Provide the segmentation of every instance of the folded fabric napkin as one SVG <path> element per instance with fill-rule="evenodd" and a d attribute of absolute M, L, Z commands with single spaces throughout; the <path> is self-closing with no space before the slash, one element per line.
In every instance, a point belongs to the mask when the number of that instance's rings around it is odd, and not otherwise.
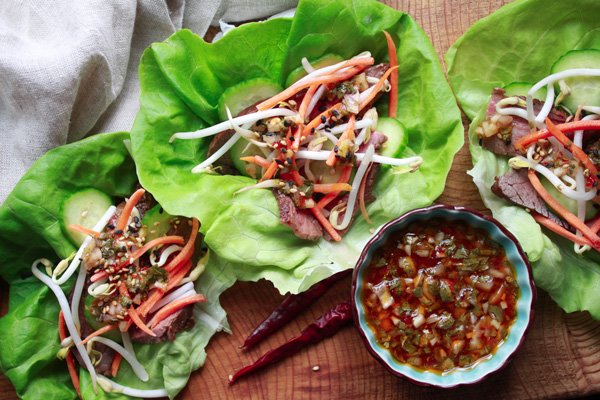
<path fill-rule="evenodd" d="M 75 2 L 67 0 L 25 0 L 17 6 L 11 1 L 0 2 L 0 204 L 4 200 L 20 178 L 36 159 L 52 148 L 98 132 L 129 131 L 139 107 L 138 63 L 143 52 L 151 43 L 164 40 L 178 29 L 188 28 L 203 37 L 211 24 L 218 25 L 219 20 L 235 22 L 264 18 L 295 6 L 298 0 L 150 0 L 126 1 L 84 0 Z"/>

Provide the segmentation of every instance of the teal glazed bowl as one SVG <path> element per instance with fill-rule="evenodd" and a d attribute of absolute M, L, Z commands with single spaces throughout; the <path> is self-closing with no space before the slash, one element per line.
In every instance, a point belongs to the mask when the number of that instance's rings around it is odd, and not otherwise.
<path fill-rule="evenodd" d="M 524 252 L 513 235 L 497 221 L 478 212 L 466 208 L 443 205 L 435 205 L 430 207 L 413 210 L 384 225 L 367 244 L 363 250 L 353 273 L 352 302 L 355 323 L 368 350 L 388 371 L 397 376 L 405 378 L 418 385 L 448 388 L 476 383 L 505 366 L 522 343 L 533 316 L 533 305 L 536 293 L 532 278 L 531 267 Z M 396 360 L 389 351 L 377 342 L 373 331 L 367 321 L 367 316 L 360 297 L 365 283 L 365 269 L 369 265 L 374 254 L 390 237 L 394 232 L 402 230 L 413 222 L 428 221 L 435 217 L 449 222 L 462 221 L 476 228 L 482 229 L 489 233 L 490 237 L 504 248 L 507 257 L 514 267 L 520 292 L 516 305 L 516 319 L 513 323 L 505 340 L 489 358 L 484 358 L 473 366 L 465 368 L 457 368 L 445 373 L 422 370 Z"/>

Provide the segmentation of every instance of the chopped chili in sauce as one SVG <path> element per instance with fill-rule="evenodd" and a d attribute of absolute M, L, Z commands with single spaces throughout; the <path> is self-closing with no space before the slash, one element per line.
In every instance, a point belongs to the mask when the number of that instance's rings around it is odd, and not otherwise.
<path fill-rule="evenodd" d="M 516 316 L 516 304 L 519 292 L 513 267 L 507 259 L 504 250 L 482 230 L 476 229 L 461 221 L 448 222 L 439 219 L 414 223 L 404 230 L 394 233 L 382 247 L 377 250 L 371 262 L 365 271 L 365 286 L 361 295 L 367 314 L 367 319 L 380 345 L 388 349 L 396 359 L 420 369 L 443 373 L 456 368 L 466 368 L 491 355 L 503 343 Z"/>

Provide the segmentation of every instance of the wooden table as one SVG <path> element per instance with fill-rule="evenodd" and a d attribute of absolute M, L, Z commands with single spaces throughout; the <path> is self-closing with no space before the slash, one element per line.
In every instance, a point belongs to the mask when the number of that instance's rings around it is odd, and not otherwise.
<path fill-rule="evenodd" d="M 418 399 L 477 399 L 481 398 L 512 399 L 565 398 L 600 393 L 600 323 L 592 320 L 587 313 L 564 314 L 546 294 L 540 291 L 535 310 L 535 318 L 524 344 L 510 365 L 481 383 L 469 387 L 446 390 L 419 387 L 388 374 L 366 351 L 355 329 L 347 328 L 331 339 L 310 348 L 264 371 L 242 380 L 231 388 L 226 385 L 228 375 L 259 357 L 263 353 L 293 336 L 332 305 L 349 297 L 350 279 L 341 282 L 301 316 L 256 349 L 245 353 L 238 350 L 245 336 L 282 300 L 270 283 L 238 283 L 222 296 L 222 303 L 228 314 L 234 335 L 218 334 L 207 347 L 208 357 L 204 367 L 192 375 L 190 382 L 179 398 L 184 399 L 229 398 L 258 399 L 262 398 L 329 399 L 397 398 Z M 408 13 L 418 21 L 430 37 L 441 58 L 450 45 L 474 22 L 509 1 L 503 0 L 478 1 L 472 0 L 417 0 L 393 1 L 385 0 L 387 4 Z M 485 211 L 475 186 L 465 172 L 471 167 L 470 155 L 464 146 L 456 157 L 444 192 L 438 202 L 466 206 Z M 0 375 L 0 399 L 14 399 L 16 395 L 7 379 Z M 0 314 L 6 313 L 6 284 L 0 287 L 3 299 Z"/>

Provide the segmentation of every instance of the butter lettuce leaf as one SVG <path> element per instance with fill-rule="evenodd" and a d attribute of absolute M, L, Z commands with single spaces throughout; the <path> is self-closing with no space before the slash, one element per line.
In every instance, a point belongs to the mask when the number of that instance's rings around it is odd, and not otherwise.
<path fill-rule="evenodd" d="M 117 200 L 132 193 L 137 180 L 134 164 L 122 141 L 130 137 L 123 132 L 99 135 L 52 150 L 38 160 L 17 185 L 0 209 L 0 256 L 3 261 L 0 267 L 0 275 L 10 283 L 9 312 L 0 319 L 0 371 L 10 379 L 20 397 L 26 399 L 72 399 L 76 397 L 65 362 L 57 359 L 56 354 L 60 348 L 57 325 L 59 306 L 54 294 L 30 273 L 31 264 L 36 258 L 44 257 L 56 262 L 76 250 L 62 224 L 62 204 L 72 193 L 91 188 L 99 189 Z M 229 331 L 225 313 L 219 303 L 219 295 L 234 283 L 236 278 L 227 262 L 213 255 L 204 273 L 197 281 L 196 290 L 207 297 L 207 302 L 194 307 L 196 323 L 192 329 L 178 334 L 174 341 L 148 345 L 136 344 L 136 355 L 151 376 L 147 383 L 138 380 L 126 362 L 122 364 L 116 381 L 124 385 L 144 389 L 166 388 L 171 399 L 185 386 L 192 372 L 204 364 L 206 357 L 205 347 L 212 336 L 220 330 Z M 87 399 L 106 398 L 123 398 L 126 396 L 93 392 L 88 372 L 80 368 L 83 398 Z M 68 294 L 74 277 L 62 287 Z"/>
<path fill-rule="evenodd" d="M 132 150 L 141 184 L 150 191 L 169 213 L 197 217 L 201 222 L 206 244 L 219 256 L 230 263 L 238 279 L 255 281 L 262 278 L 272 281 L 280 292 L 299 292 L 335 272 L 353 267 L 363 246 L 377 227 L 408 210 L 431 204 L 441 193 L 454 155 L 463 144 L 463 130 L 459 112 L 432 45 L 420 27 L 407 15 L 374 1 L 360 0 L 351 2 L 306 0 L 300 2 L 293 19 L 276 19 L 264 22 L 246 24 L 231 31 L 216 43 L 210 44 L 188 31 L 178 32 L 165 42 L 155 44 L 145 51 L 140 64 L 141 106 L 132 131 Z M 373 193 L 378 199 L 367 208 L 374 224 L 370 226 L 359 217 L 340 244 L 323 241 L 312 243 L 297 238 L 289 228 L 280 222 L 276 200 L 269 190 L 254 190 L 234 196 L 235 191 L 256 182 L 248 177 L 191 174 L 191 169 L 205 159 L 210 138 L 169 143 L 170 136 L 176 132 L 195 130 L 217 122 L 217 106 L 220 95 L 226 88 L 259 77 L 284 85 L 289 73 L 298 67 L 303 56 L 312 61 L 330 53 L 348 58 L 368 49 L 379 63 L 386 61 L 387 51 L 383 30 L 387 30 L 398 44 L 399 78 L 398 118 L 406 128 L 410 140 L 406 155 L 420 154 L 424 160 L 422 168 L 414 174 L 395 175 L 388 169 L 382 169 Z M 377 106 L 382 114 L 387 114 L 387 100 L 384 95 Z"/>
<path fill-rule="evenodd" d="M 496 155 L 480 146 L 475 130 L 483 120 L 492 89 L 513 82 L 536 82 L 549 74 L 553 63 L 563 54 L 572 49 L 600 48 L 600 20 L 594 17 L 600 10 L 600 3 L 592 0 L 573 2 L 549 2 L 541 0 L 528 0 L 513 2 L 474 24 L 446 53 L 449 80 L 461 107 L 472 121 L 469 133 L 469 145 L 474 167 L 469 172 L 477 186 L 484 203 L 492 212 L 494 217 L 501 222 L 516 236 L 532 264 L 534 280 L 537 286 L 545 290 L 567 312 L 586 310 L 596 319 L 600 319 L 600 256 L 590 251 L 581 257 L 573 252 L 573 244 L 541 228 L 525 210 L 493 194 L 491 188 L 495 177 L 503 175 L 508 169 L 508 158 Z"/>

